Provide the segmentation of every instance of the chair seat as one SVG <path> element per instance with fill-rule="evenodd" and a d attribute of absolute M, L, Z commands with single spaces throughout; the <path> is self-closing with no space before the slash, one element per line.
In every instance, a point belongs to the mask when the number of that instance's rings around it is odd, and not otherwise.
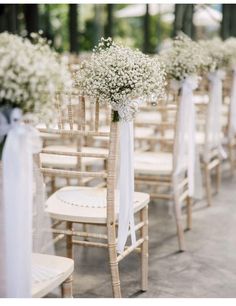
<path fill-rule="evenodd" d="M 141 112 L 137 113 L 136 117 L 135 122 L 141 124 L 147 124 L 149 126 L 151 124 L 153 124 L 160 123 L 162 118 L 161 119 L 161 114 L 158 112 L 154 111 L 152 112 Z"/>
<path fill-rule="evenodd" d="M 143 138 L 151 136 L 155 135 L 154 134 L 154 130 L 152 128 L 146 127 L 135 127 L 134 132 L 135 139 Z"/>
<path fill-rule="evenodd" d="M 44 168 L 45 167 L 59 168 L 66 169 L 72 169 L 76 167 L 77 163 L 77 157 L 71 156 L 66 156 L 49 154 L 41 153 L 40 156 L 41 162 Z M 77 152 L 77 150 L 75 146 L 51 145 L 53 146 L 48 146 L 43 149 L 45 149 L 50 151 L 73 152 Z M 88 147 L 83 147 L 81 152 L 88 153 L 99 153 L 106 154 L 108 153 L 107 149 L 102 148 Z M 89 157 L 85 157 L 81 159 L 82 161 L 82 165 L 85 166 L 91 166 L 101 161 L 103 159 L 97 158 Z"/>
<path fill-rule="evenodd" d="M 43 297 L 49 293 L 60 285 L 73 273 L 74 267 L 74 261 L 68 258 L 51 255 L 32 253 L 32 268 L 33 272 L 32 291 L 32 297 L 37 298 Z"/>
<path fill-rule="evenodd" d="M 136 152 L 134 156 L 134 162 L 135 174 L 156 175 L 171 175 L 173 171 L 173 156 L 171 153 L 159 152 Z"/>
<path fill-rule="evenodd" d="M 68 221 L 74 222 L 85 223 L 106 224 L 106 188 L 84 187 L 73 187 L 71 186 L 62 188 L 56 192 L 47 200 L 46 205 L 46 212 L 48 212 L 52 218 Z M 135 192 L 134 195 L 134 212 L 138 211 L 147 205 L 149 201 L 149 195 L 145 193 Z M 115 200 L 116 220 L 118 220 L 119 208 L 118 204 L 119 202 L 119 192 L 117 191 L 115 196 Z"/>
<path fill-rule="evenodd" d="M 199 145 L 204 145 L 205 143 L 205 133 L 203 132 L 199 132 L 199 130 L 196 134 L 196 143 Z M 221 133 L 221 138 L 222 142 L 224 138 L 224 134 L 222 133 Z"/>

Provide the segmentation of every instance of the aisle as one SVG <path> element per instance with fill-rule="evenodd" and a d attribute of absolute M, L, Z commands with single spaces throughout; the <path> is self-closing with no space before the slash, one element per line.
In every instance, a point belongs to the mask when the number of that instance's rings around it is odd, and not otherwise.
<path fill-rule="evenodd" d="M 149 290 L 145 293 L 138 292 L 139 286 L 137 275 L 138 263 L 137 255 L 133 254 L 121 263 L 122 296 L 127 297 L 171 297 L 187 297 L 191 298 L 202 297 L 236 297 L 236 237 L 235 233 L 236 223 L 236 176 L 233 180 L 223 176 L 222 190 L 218 196 L 214 197 L 214 205 L 211 209 L 206 208 L 204 203 L 199 203 L 194 206 L 193 221 L 193 231 L 186 233 L 186 240 L 189 251 L 184 253 L 176 253 L 177 245 L 174 221 L 170 215 L 166 203 L 151 203 L 149 212 L 150 224 L 150 233 Z M 80 249 L 76 246 L 74 251 L 76 265 L 74 275 L 74 297 L 97 297 L 111 297 L 110 278 L 108 267 L 103 256 L 107 256 L 105 250 L 99 249 Z M 63 242 L 57 247 L 60 254 L 65 256 L 65 247 Z M 129 266 L 128 273 L 125 269 Z"/>

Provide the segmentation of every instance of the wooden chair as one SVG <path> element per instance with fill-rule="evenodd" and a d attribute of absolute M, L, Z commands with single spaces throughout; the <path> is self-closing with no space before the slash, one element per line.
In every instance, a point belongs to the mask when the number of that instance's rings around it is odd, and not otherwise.
<path fill-rule="evenodd" d="M 58 92 L 55 98 L 56 110 L 58 119 L 56 123 L 49 125 L 41 124 L 37 127 L 41 131 L 40 133 L 43 137 L 44 142 L 43 149 L 41 153 L 41 162 L 43 166 L 51 168 L 58 168 L 68 170 L 74 170 L 83 171 L 91 167 L 97 163 L 101 164 L 104 160 L 91 157 L 81 159 L 80 157 L 76 156 L 76 152 L 81 149 L 84 152 L 107 154 L 107 143 L 103 142 L 103 147 L 95 147 L 89 138 L 85 139 L 73 137 L 62 137 L 58 134 L 43 132 L 50 128 L 55 129 L 74 130 L 78 130 L 82 127 L 79 119 L 85 111 L 87 115 L 87 120 L 85 128 L 90 128 L 90 126 L 94 121 L 89 118 L 93 118 L 95 110 L 94 104 L 92 102 L 90 108 L 86 109 L 82 109 L 81 104 L 79 100 L 79 96 L 77 92 L 68 93 L 62 92 Z M 51 186 L 51 193 L 55 192 L 58 186 L 56 184 L 56 177 L 50 176 Z M 62 154 L 54 155 L 50 153 L 55 151 L 58 152 L 58 151 L 71 153 L 70 157 Z M 79 183 L 85 185 L 90 182 L 90 178 L 81 178 Z M 103 118 L 100 114 L 99 121 L 104 124 L 106 123 L 106 118 L 103 113 Z M 65 184 L 70 184 L 68 176 L 66 180 Z M 66 108 L 62 108 L 64 104 Z M 80 142 L 83 141 L 83 144 Z"/>
<path fill-rule="evenodd" d="M 74 268 L 74 261 L 68 258 L 50 255 L 34 253 L 32 255 L 33 274 L 32 297 L 35 298 L 40 298 L 45 296 L 51 292 L 60 285 L 61 287 L 62 298 L 72 298 L 72 275 Z M 37 279 L 37 275 L 41 276 Z"/>
<path fill-rule="evenodd" d="M 208 206 L 212 206 L 212 193 L 213 195 L 212 186 L 212 174 L 216 173 L 216 192 L 218 192 L 220 188 L 221 180 L 221 159 L 219 149 L 214 147 L 209 148 L 210 146 L 210 137 L 211 131 L 210 131 L 207 123 L 210 119 L 211 113 L 211 108 L 209 96 L 209 82 L 207 78 L 203 78 L 203 80 L 199 90 L 195 91 L 199 101 L 196 105 L 197 113 L 197 135 L 196 139 L 199 149 L 201 157 L 201 163 L 203 170 L 203 175 L 204 177 L 207 202 Z M 223 131 L 221 137 L 223 142 Z M 208 155 L 208 158 L 206 159 L 205 155 Z M 222 122 L 218 123 L 222 126 Z"/>
<path fill-rule="evenodd" d="M 184 238 L 184 233 L 182 224 L 181 209 L 181 203 L 186 200 L 187 208 L 187 227 L 189 230 L 192 226 L 192 214 L 191 212 L 192 200 L 189 196 L 188 183 L 187 166 L 179 177 L 174 176 L 175 170 L 177 166 L 176 159 L 179 149 L 173 142 L 173 134 L 175 143 L 180 131 L 179 132 L 178 105 L 178 98 L 176 93 L 169 92 L 167 101 L 159 106 L 155 107 L 157 115 L 157 122 L 153 119 L 150 125 L 155 125 L 157 131 L 155 136 L 148 138 L 154 144 L 150 147 L 151 151 L 143 152 L 139 152 L 135 154 L 135 180 L 136 186 L 140 188 L 145 184 L 154 188 L 154 191 L 150 195 L 152 199 L 159 199 L 173 201 L 175 214 L 179 248 L 180 252 L 186 249 Z M 167 130 L 172 131 L 172 136 L 166 137 L 165 133 Z M 148 121 L 144 123 L 148 125 Z"/>
<path fill-rule="evenodd" d="M 108 249 L 112 281 L 113 297 L 121 297 L 119 270 L 118 266 L 119 262 L 133 251 L 138 251 L 141 255 L 141 290 L 147 290 L 148 267 L 148 209 L 149 195 L 144 193 L 134 193 L 134 212 L 139 220 L 135 227 L 136 233 L 139 237 L 135 245 L 126 247 L 124 251 L 118 255 L 116 249 L 117 240 L 116 236 L 118 215 L 119 215 L 117 204 L 118 202 L 119 193 L 116 189 L 116 183 L 117 169 L 116 164 L 118 156 L 118 143 L 119 135 L 117 122 L 110 122 L 110 132 L 101 132 L 99 123 L 100 105 L 96 100 L 96 111 L 93 120 L 93 124 L 87 124 L 86 104 L 90 102 L 83 97 L 80 97 L 80 106 L 82 110 L 78 117 L 79 128 L 68 130 L 61 127 L 57 129 L 44 129 L 39 131 L 59 135 L 64 138 L 70 138 L 77 139 L 80 144 L 76 152 L 49 151 L 45 152 L 54 156 L 60 155 L 77 157 L 80 161 L 84 158 L 92 158 L 105 159 L 107 167 L 101 170 L 96 169 L 83 171 L 75 169 L 71 170 L 67 169 L 53 168 L 49 168 L 44 165 L 41 168 L 43 174 L 47 176 L 59 176 L 78 179 L 90 177 L 97 180 L 101 179 L 106 181 L 106 188 L 91 187 L 85 186 L 70 186 L 60 189 L 49 197 L 46 204 L 47 210 L 51 217 L 59 222 L 66 222 L 66 229 L 53 228 L 53 232 L 58 235 L 55 239 L 57 242 L 62 236 L 66 237 L 67 245 L 67 256 L 72 258 L 72 247 L 74 243 L 81 246 L 100 247 Z M 107 153 L 84 152 L 82 148 L 87 138 L 94 138 L 101 137 L 109 139 L 109 145 Z M 99 234 L 95 232 L 81 231 L 75 230 L 74 224 L 102 226 L 106 229 L 106 234 Z M 68 119 L 72 124 L 73 116 L 73 112 L 68 112 Z M 79 238 L 87 238 L 87 241 L 81 240 Z M 101 239 L 103 242 L 96 241 Z"/>

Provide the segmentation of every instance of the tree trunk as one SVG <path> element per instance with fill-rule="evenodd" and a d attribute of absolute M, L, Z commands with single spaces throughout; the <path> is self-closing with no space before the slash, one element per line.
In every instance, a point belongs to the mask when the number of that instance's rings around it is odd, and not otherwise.
<path fill-rule="evenodd" d="M 111 37 L 112 39 L 113 35 L 113 8 L 114 4 L 108 4 L 106 5 L 107 15 L 107 21 L 105 27 L 105 37 L 108 38 L 106 37 Z"/>
<path fill-rule="evenodd" d="M 181 31 L 192 38 L 193 38 L 194 32 L 193 23 L 193 19 L 194 5 L 192 4 L 175 4 L 175 16 L 173 32 L 173 36 L 176 36 Z"/>
<path fill-rule="evenodd" d="M 183 32 L 189 36 L 189 37 L 193 38 L 194 36 L 193 18 L 194 9 L 194 5 L 192 4 L 186 4 L 185 7 L 185 9 L 183 21 Z"/>
<path fill-rule="evenodd" d="M 143 25 L 144 33 L 144 39 L 143 52 L 145 53 L 149 53 L 150 51 L 150 19 L 149 8 L 149 4 L 146 4 L 146 12 L 144 16 L 144 27 Z"/>
<path fill-rule="evenodd" d="M 230 5 L 228 4 L 223 4 L 222 7 L 222 12 L 223 16 L 221 24 L 221 35 L 222 39 L 227 39 L 230 35 Z"/>
<path fill-rule="evenodd" d="M 94 30 L 93 45 L 97 45 L 98 42 L 101 38 L 103 34 L 103 30 L 101 24 L 101 5 L 99 4 L 95 4 L 94 7 L 94 16 L 95 14 L 94 21 Z"/>
<path fill-rule="evenodd" d="M 17 4 L 1 4 L 0 7 L 0 32 L 7 31 L 15 34 L 18 32 L 18 28 L 17 9 Z"/>
<path fill-rule="evenodd" d="M 70 52 L 74 53 L 78 53 L 79 44 L 78 43 L 78 9 L 77 4 L 69 4 L 69 34 L 70 48 Z"/>
<path fill-rule="evenodd" d="M 230 7 L 230 36 L 231 36 L 235 37 L 236 35 L 236 14 L 235 16 L 236 12 L 236 6 L 235 4 L 231 4 L 229 5 Z"/>
<path fill-rule="evenodd" d="M 39 30 L 39 17 L 38 8 L 38 4 L 25 4 L 24 7 L 24 12 L 26 28 L 28 36 L 33 32 L 38 32 Z"/>

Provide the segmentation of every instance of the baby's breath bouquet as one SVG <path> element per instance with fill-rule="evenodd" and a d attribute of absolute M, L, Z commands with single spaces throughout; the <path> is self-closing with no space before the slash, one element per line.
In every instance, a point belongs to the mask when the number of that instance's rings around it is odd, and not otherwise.
<path fill-rule="evenodd" d="M 166 68 L 167 75 L 169 79 L 173 79 L 179 81 L 181 81 L 192 75 L 197 75 L 201 70 L 205 70 L 207 66 L 211 65 L 211 59 L 200 45 L 192 40 L 188 36 L 181 34 L 172 41 L 172 45 L 167 49 L 162 50 L 161 54 L 161 58 Z"/>
<path fill-rule="evenodd" d="M 159 62 L 142 53 L 138 50 L 134 50 L 130 48 L 124 47 L 113 42 L 111 38 L 105 39 L 102 40 L 94 50 L 90 60 L 82 62 L 81 66 L 76 74 L 76 84 L 82 94 L 89 96 L 98 97 L 101 102 L 109 102 L 114 110 L 113 120 L 117 121 L 120 119 L 127 121 L 131 120 L 138 108 L 139 102 L 146 99 L 153 100 L 157 100 L 164 95 L 165 77 L 165 73 Z"/>
<path fill-rule="evenodd" d="M 45 115 L 49 116 L 53 114 L 53 108 L 52 104 L 53 98 L 57 90 L 61 90 L 71 85 L 71 78 L 66 65 L 60 58 L 58 54 L 52 50 L 45 40 L 37 34 L 32 34 L 32 43 L 29 39 L 4 32 L 0 34 L 0 144 L 2 148 L 7 133 L 6 126 L 11 124 L 11 115 L 14 109 L 20 110 L 23 114 L 27 113 L 36 114 L 43 114 L 45 120 Z"/>
<path fill-rule="evenodd" d="M 229 68 L 231 68 L 236 67 L 236 39 L 235 37 L 231 37 L 224 41 L 224 47 L 225 53 L 226 51 L 228 56 L 228 60 Z"/>
<path fill-rule="evenodd" d="M 40 113 L 44 110 L 49 108 L 52 102 L 52 98 L 56 91 L 62 89 L 70 84 L 70 76 L 66 64 L 62 61 L 57 53 L 53 51 L 43 38 L 36 34 L 32 34 L 33 42 L 26 38 L 25 38 L 5 32 L 0 34 L 0 107 L 7 105 L 20 108 L 24 112 Z"/>
<path fill-rule="evenodd" d="M 208 65 L 208 70 L 211 72 L 227 67 L 229 65 L 230 55 L 230 50 L 227 48 L 225 43 L 219 38 L 213 38 L 215 39 L 207 40 L 203 40 L 199 42 L 199 43 L 211 59 L 211 62 L 209 66 Z"/>

